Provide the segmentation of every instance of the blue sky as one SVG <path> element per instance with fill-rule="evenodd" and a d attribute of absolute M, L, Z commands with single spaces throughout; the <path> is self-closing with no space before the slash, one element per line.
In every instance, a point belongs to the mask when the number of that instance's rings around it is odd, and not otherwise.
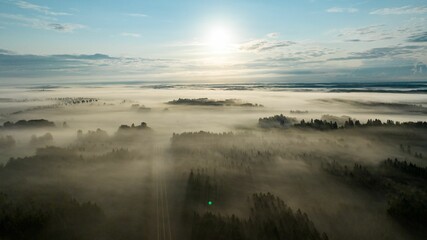
<path fill-rule="evenodd" d="M 374 0 L 368 1 L 324 0 L 276 1 L 271 0 L 173 1 L 160 0 L 153 1 L 71 0 L 67 1 L 45 0 L 0 0 L 0 81 L 30 83 L 57 81 L 172 81 L 205 82 L 304 81 L 317 82 L 340 81 L 398 81 L 427 80 L 427 2 L 419 0 Z"/>

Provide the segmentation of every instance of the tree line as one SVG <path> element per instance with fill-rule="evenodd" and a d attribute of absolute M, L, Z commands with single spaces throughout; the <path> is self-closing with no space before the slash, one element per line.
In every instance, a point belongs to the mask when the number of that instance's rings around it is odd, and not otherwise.
<path fill-rule="evenodd" d="M 351 128 L 364 127 L 376 127 L 380 126 L 391 127 L 398 127 L 421 128 L 427 128 L 427 121 L 421 121 L 413 122 L 411 121 L 407 122 L 403 122 L 388 120 L 384 122 L 379 119 L 370 119 L 365 123 L 363 123 L 358 120 L 352 119 L 350 118 L 344 122 L 344 124 L 340 126 L 336 121 L 330 121 L 318 119 L 311 119 L 309 122 L 303 119 L 298 122 L 295 118 L 287 117 L 281 114 L 282 115 L 276 115 L 271 117 L 261 118 L 258 121 L 258 126 L 262 128 L 289 128 L 293 127 L 298 128 L 309 128 L 319 130 L 330 130 Z"/>

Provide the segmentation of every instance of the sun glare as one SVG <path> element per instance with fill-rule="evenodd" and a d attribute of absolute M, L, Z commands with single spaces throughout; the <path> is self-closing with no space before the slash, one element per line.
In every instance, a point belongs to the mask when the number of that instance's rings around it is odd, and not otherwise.
<path fill-rule="evenodd" d="M 225 27 L 221 26 L 216 26 L 212 28 L 211 28 L 208 33 L 206 39 L 206 43 L 212 52 L 217 53 L 225 53 L 229 51 L 227 50 L 230 50 L 232 42 L 232 35 L 229 29 Z"/>

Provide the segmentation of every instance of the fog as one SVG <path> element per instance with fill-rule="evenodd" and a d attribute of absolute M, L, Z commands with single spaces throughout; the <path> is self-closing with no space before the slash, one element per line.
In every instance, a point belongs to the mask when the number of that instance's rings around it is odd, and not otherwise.
<path fill-rule="evenodd" d="M 426 124 L 427 98 L 425 94 L 368 92 L 280 91 L 270 89 L 232 90 L 226 88 L 197 88 L 189 87 L 169 88 L 126 86 L 102 86 L 43 88 L 0 88 L 0 194 L 0 208 L 9 209 L 0 214 L 0 239 L 256 239 L 425 239 L 427 180 L 427 128 Z M 45 119 L 38 124 L 19 121 Z M 258 124 L 260 118 L 266 118 L 264 125 Z M 177 99 L 187 99 L 175 105 Z"/>

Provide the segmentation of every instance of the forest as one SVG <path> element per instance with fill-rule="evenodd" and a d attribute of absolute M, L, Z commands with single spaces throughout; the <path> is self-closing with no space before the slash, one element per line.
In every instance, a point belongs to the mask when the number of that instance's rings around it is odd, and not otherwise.
<path fill-rule="evenodd" d="M 209 106 L 230 106 L 251 107 L 263 107 L 263 106 L 256 103 L 252 103 L 244 102 L 238 99 L 232 99 L 218 100 L 205 98 L 191 99 L 186 99 L 180 98 L 176 100 L 169 101 L 168 104 L 177 105 L 188 105 Z"/>

